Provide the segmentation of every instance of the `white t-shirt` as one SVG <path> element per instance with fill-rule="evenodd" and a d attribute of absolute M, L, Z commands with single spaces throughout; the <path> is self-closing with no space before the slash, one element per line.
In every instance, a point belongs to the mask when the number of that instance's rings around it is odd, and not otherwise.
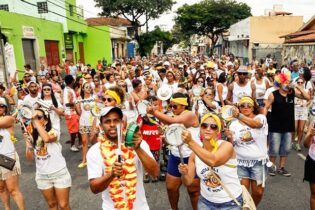
<path fill-rule="evenodd" d="M 73 102 L 76 103 L 76 97 L 75 93 L 73 89 L 67 86 L 64 88 L 63 101 L 64 105 L 65 115 L 71 115 L 72 113 L 73 108 L 72 108 L 65 106 L 65 105 L 69 103 L 69 95 L 72 94 L 73 98 Z"/>
<path fill-rule="evenodd" d="M 49 110 L 49 114 L 52 125 L 53 128 L 59 133 L 61 132 L 60 127 L 60 117 L 55 111 L 51 110 L 50 112 Z M 52 100 L 44 100 L 45 102 L 46 103 L 50 106 L 54 106 Z M 58 106 L 56 107 L 58 108 L 62 108 L 62 106 L 59 100 L 56 98 Z"/>
<path fill-rule="evenodd" d="M 79 122 L 80 126 L 92 126 L 93 118 L 91 111 L 91 109 L 95 100 L 94 96 L 90 96 L 90 97 L 85 99 L 81 99 L 77 100 L 77 103 L 80 103 L 81 113 Z"/>
<path fill-rule="evenodd" d="M 49 174 L 54 173 L 66 167 L 66 163 L 65 159 L 62 154 L 62 147 L 60 143 L 59 142 L 59 137 L 58 139 L 59 134 L 53 129 L 47 133 L 51 133 L 57 136 L 57 138 L 56 142 L 46 143 L 43 140 L 40 136 L 38 138 L 36 142 L 34 153 L 35 155 L 36 169 L 36 173 L 41 174 Z"/>
<path fill-rule="evenodd" d="M 232 132 L 233 138 L 235 144 L 234 148 L 236 152 L 238 161 L 249 160 L 262 160 L 266 159 L 267 155 L 267 143 L 268 127 L 267 120 L 265 116 L 260 114 L 253 119 L 260 121 L 264 125 L 260 128 L 252 128 L 245 124 L 241 124 L 239 120 L 233 120 L 229 128 Z M 241 162 L 242 165 L 247 163 Z"/>
<path fill-rule="evenodd" d="M 128 77 L 127 79 L 125 79 L 126 84 L 128 93 L 132 93 L 133 89 L 132 82 Z"/>
<path fill-rule="evenodd" d="M 37 101 L 38 101 L 39 98 L 40 100 L 40 94 L 38 93 L 39 94 L 35 97 L 32 97 L 30 94 L 26 95 L 23 100 L 23 105 L 27 105 L 31 107 L 34 107 L 35 106 Z"/>
<path fill-rule="evenodd" d="M 204 114 L 209 112 L 209 111 L 202 100 L 199 100 L 197 101 L 193 104 L 192 110 L 195 110 L 195 108 L 198 102 L 198 113 L 201 118 Z M 215 105 L 216 108 L 211 110 L 215 112 L 218 113 L 219 113 L 220 109 L 220 107 L 218 103 L 219 102 L 214 101 L 210 102 L 214 105 Z"/>
<path fill-rule="evenodd" d="M 92 146 L 89 150 L 87 154 L 87 164 L 88 176 L 88 180 L 101 177 L 105 175 L 105 168 L 104 161 L 101 155 L 100 146 L 100 141 Z M 135 157 L 137 177 L 136 194 L 136 199 L 133 204 L 133 209 L 138 210 L 150 210 L 146 199 L 145 192 L 143 184 L 143 179 L 144 169 L 142 164 L 140 160 L 137 155 Z M 102 208 L 104 210 L 115 210 L 114 205 L 109 193 L 109 188 L 108 188 L 102 192 L 102 201 L 103 199 Z M 140 146 L 152 159 L 153 157 L 148 144 L 143 140 Z M 116 152 L 117 154 L 117 149 Z"/>

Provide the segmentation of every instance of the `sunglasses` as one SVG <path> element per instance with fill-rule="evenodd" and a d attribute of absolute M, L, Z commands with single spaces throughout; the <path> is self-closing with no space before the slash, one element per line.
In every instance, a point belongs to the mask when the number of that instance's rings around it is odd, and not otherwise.
<path fill-rule="evenodd" d="M 196 82 L 200 83 L 203 83 L 203 80 L 199 80 Z"/>
<path fill-rule="evenodd" d="M 211 123 L 202 123 L 201 126 L 202 129 L 209 129 L 209 127 L 213 130 L 217 130 L 218 128 L 219 127 L 215 124 Z"/>
<path fill-rule="evenodd" d="M 245 104 L 241 104 L 240 107 L 241 108 L 250 108 L 254 107 L 250 104 L 244 103 Z"/>
<path fill-rule="evenodd" d="M 94 83 L 99 82 L 98 80 L 94 80 Z"/>
<path fill-rule="evenodd" d="M 0 104 L 0 108 L 5 108 L 6 106 L 2 104 Z"/>
<path fill-rule="evenodd" d="M 299 82 L 296 83 L 298 84 L 303 84 L 303 81 L 299 81 Z"/>
<path fill-rule="evenodd" d="M 85 77 L 85 79 L 92 79 L 92 77 Z"/>
<path fill-rule="evenodd" d="M 102 100 L 103 102 L 107 102 L 106 101 L 110 103 L 115 99 L 103 97 Z"/>
<path fill-rule="evenodd" d="M 45 117 L 43 116 L 42 116 L 38 115 L 37 118 L 39 120 L 41 120 Z"/>
<path fill-rule="evenodd" d="M 242 75 L 246 76 L 248 73 L 237 73 L 238 75 Z"/>
<path fill-rule="evenodd" d="M 91 89 L 91 86 L 86 86 L 85 89 Z"/>
<path fill-rule="evenodd" d="M 27 78 L 32 77 L 28 75 L 23 77 Z"/>
<path fill-rule="evenodd" d="M 213 94 L 211 93 L 205 93 L 206 96 L 213 96 Z"/>
<path fill-rule="evenodd" d="M 178 107 L 178 105 L 169 105 L 169 106 L 171 109 L 175 109 L 175 111 Z"/>
<path fill-rule="evenodd" d="M 43 91 L 51 91 L 51 88 L 43 88 Z"/>

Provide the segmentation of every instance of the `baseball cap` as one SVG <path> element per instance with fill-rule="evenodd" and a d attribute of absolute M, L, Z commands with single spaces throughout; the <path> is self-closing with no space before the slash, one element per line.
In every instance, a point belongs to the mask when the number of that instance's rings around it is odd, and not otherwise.
<path fill-rule="evenodd" d="M 5 105 L 7 108 L 7 103 L 4 97 L 0 97 L 0 103 L 1 105 Z"/>
<path fill-rule="evenodd" d="M 111 106 L 110 107 L 106 107 L 102 108 L 101 112 L 100 113 L 101 117 L 105 117 L 107 115 L 112 112 L 115 112 L 119 114 L 120 119 L 124 118 L 123 117 L 123 114 L 120 108 Z"/>

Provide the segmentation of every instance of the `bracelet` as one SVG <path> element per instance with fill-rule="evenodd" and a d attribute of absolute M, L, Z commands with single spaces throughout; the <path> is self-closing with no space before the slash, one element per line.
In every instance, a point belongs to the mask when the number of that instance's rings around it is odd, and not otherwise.
<path fill-rule="evenodd" d="M 244 116 L 241 112 L 238 117 L 239 120 L 241 120 L 245 117 Z"/>

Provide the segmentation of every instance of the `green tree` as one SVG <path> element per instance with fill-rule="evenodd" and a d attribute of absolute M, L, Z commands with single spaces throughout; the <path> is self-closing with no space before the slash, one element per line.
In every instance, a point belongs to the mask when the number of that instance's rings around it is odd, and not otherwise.
<path fill-rule="evenodd" d="M 154 27 L 156 28 L 152 31 L 147 33 L 145 33 L 139 36 L 139 46 L 138 50 L 141 56 L 144 56 L 149 55 L 154 46 L 157 41 L 159 41 L 163 42 L 163 53 L 165 53 L 166 52 L 168 48 L 172 47 L 172 45 L 176 43 L 176 41 L 173 37 L 172 33 L 163 31 L 158 27 Z"/>
<path fill-rule="evenodd" d="M 175 19 L 175 24 L 184 38 L 186 39 L 192 35 L 197 34 L 203 36 L 207 36 L 211 39 L 212 43 L 211 48 L 211 54 L 213 53 L 213 49 L 219 37 L 224 32 L 233 24 L 241 20 L 251 16 L 251 9 L 247 4 L 243 3 L 239 3 L 234 0 L 204 0 L 200 2 L 192 5 L 185 4 L 177 10 L 177 16 Z"/>
<path fill-rule="evenodd" d="M 167 11 L 171 10 L 172 7 L 175 2 L 172 0 L 93 0 L 96 2 L 96 6 L 102 8 L 102 11 L 101 15 L 105 16 L 109 16 L 116 17 L 121 16 L 125 18 L 130 21 L 133 28 L 135 32 L 135 39 L 139 42 L 139 37 L 138 30 L 140 27 L 145 25 L 149 20 L 157 18 L 162 14 Z M 141 17 L 145 17 L 145 20 L 142 22 L 140 21 Z"/>

